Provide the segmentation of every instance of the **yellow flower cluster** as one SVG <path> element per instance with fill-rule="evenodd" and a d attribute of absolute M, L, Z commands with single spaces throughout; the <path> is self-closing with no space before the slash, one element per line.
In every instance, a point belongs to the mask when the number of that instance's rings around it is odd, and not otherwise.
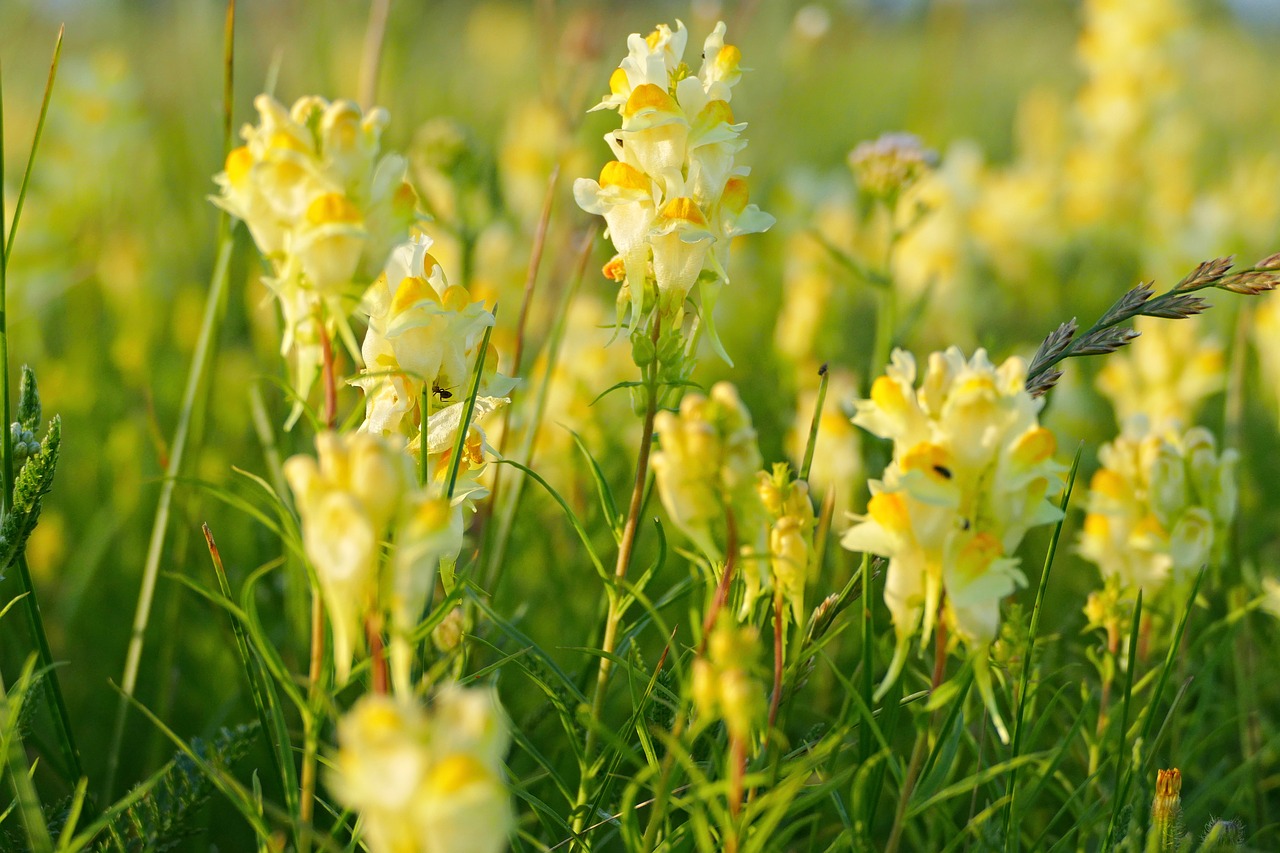
<path fill-rule="evenodd" d="M 406 164 L 399 155 L 381 153 L 381 133 L 389 118 L 385 110 L 375 108 L 365 115 L 350 101 L 329 102 L 315 95 L 298 99 L 290 110 L 265 93 L 254 100 L 260 123 L 243 127 L 241 134 L 246 143 L 227 154 L 224 171 L 214 177 L 221 191 L 212 201 L 246 223 L 260 251 L 271 261 L 275 275 L 265 281 L 279 299 L 286 322 L 281 354 L 294 353 L 294 388 L 304 397 L 317 377 L 322 359 L 320 339 L 327 327 L 344 321 L 394 244 L 403 239 L 415 217 L 416 195 L 405 179 Z"/>
<path fill-rule="evenodd" d="M 1145 420 L 1135 418 L 1118 438 L 1098 451 L 1102 466 L 1091 479 L 1084 529 L 1077 547 L 1082 556 L 1097 564 L 1105 580 L 1117 584 L 1122 595 L 1130 597 L 1141 587 L 1151 596 L 1170 581 L 1177 584 L 1191 576 L 1205 564 L 1220 561 L 1226 546 L 1226 530 L 1234 515 L 1237 502 L 1235 467 L 1239 455 L 1231 449 L 1218 453 L 1213 435 L 1203 428 L 1194 428 L 1181 435 L 1148 430 Z"/>
<path fill-rule="evenodd" d="M 760 518 L 756 478 L 763 464 L 751 418 L 733 385 L 721 381 L 711 388 L 710 397 L 690 393 L 683 398 L 678 413 L 663 410 L 656 414 L 655 429 L 662 447 L 653 453 L 651 463 L 661 501 L 673 521 L 710 560 L 719 560 L 727 554 L 727 519 L 731 516 L 741 545 L 741 531 Z"/>
<path fill-rule="evenodd" d="M 789 603 L 792 616 L 798 625 L 804 622 L 804 587 L 813 569 L 814 549 L 813 537 L 816 522 L 807 482 L 794 479 L 787 463 L 774 464 L 771 472 L 762 471 L 757 474 L 757 492 L 769 520 L 768 549 L 774 591 Z"/>
<path fill-rule="evenodd" d="M 702 64 L 696 75 L 682 59 L 688 35 L 679 21 L 675 30 L 662 24 L 646 38 L 634 33 L 628 41 L 629 53 L 610 77 L 610 93 L 594 109 L 617 109 L 623 126 L 605 137 L 616 158 L 604 165 L 598 181 L 580 177 L 574 184 L 575 200 L 585 211 L 604 216 L 617 256 L 606 268 L 606 274 L 624 284 L 619 300 L 630 305 L 633 328 L 638 327 L 653 301 L 645 296 L 656 286 L 657 304 L 666 329 L 681 327 L 685 300 L 696 283 L 700 288 L 703 327 L 722 356 L 711 317 L 718 288 L 727 280 L 730 241 L 736 236 L 766 230 L 775 220 L 749 202 L 745 168 L 734 165 L 735 155 L 745 147 L 744 124 L 736 122 L 730 104 L 733 87 L 741 77 L 739 49 L 724 42 L 726 27 L 721 21 L 704 43 Z"/>
<path fill-rule="evenodd" d="M 338 750 L 327 782 L 340 803 L 361 815 L 362 838 L 371 853 L 498 853 L 504 849 L 515 820 L 503 776 L 502 760 L 509 745 L 508 725 L 495 693 L 488 689 L 448 686 L 437 693 L 428 712 L 413 699 L 372 695 L 361 698 L 338 723 Z"/>
<path fill-rule="evenodd" d="M 365 296 L 370 323 L 361 349 L 366 366 L 354 382 L 366 393 L 366 416 L 360 430 L 382 435 L 404 436 L 411 451 L 421 454 L 422 423 L 425 416 L 429 473 L 433 479 L 445 477 L 470 390 L 470 379 L 487 329 L 495 324 L 495 318 L 482 302 L 473 302 L 466 288 L 448 284 L 440 266 L 428 251 L 432 241 L 422 237 L 395 247 L 383 272 Z M 515 380 L 498 372 L 496 348 L 489 346 L 459 474 L 466 478 L 466 492 L 472 499 L 482 496 L 475 479 L 484 463 L 485 436 L 475 422 L 508 402 L 505 396 L 515 385 Z"/>
<path fill-rule="evenodd" d="M 932 354 L 918 389 L 916 362 L 910 354 L 896 349 L 886 374 L 874 381 L 870 399 L 857 401 L 854 423 L 894 443 L 892 460 L 881 480 L 872 481 L 868 512 L 843 536 L 844 547 L 889 558 L 885 597 L 898 637 L 897 651 L 884 685 L 891 684 L 904 664 L 909 641 L 923 621 L 924 639 L 929 637 L 939 616 L 965 643 L 983 650 L 996 637 L 1000 600 L 1026 581 L 1013 554 L 1029 527 L 1057 520 L 1061 512 L 1046 498 L 1059 482 L 1062 467 L 1054 461 L 1055 437 L 1037 423 L 1041 402 L 1025 392 L 1026 365 L 1016 357 L 995 368 L 981 348 L 968 361 L 957 348 Z"/>
<path fill-rule="evenodd" d="M 357 431 L 340 436 L 327 431 L 316 437 L 318 460 L 304 455 L 291 457 L 283 466 L 301 518 L 304 549 L 314 568 L 332 628 L 336 676 L 340 686 L 348 680 L 354 656 L 363 645 L 363 629 L 367 620 L 380 627 L 384 613 L 390 617 L 392 676 L 398 692 L 409 694 L 412 652 L 408 636 L 414 630 L 433 585 L 440 559 L 454 559 L 462 544 L 462 512 L 435 489 L 420 489 L 403 441 Z"/>

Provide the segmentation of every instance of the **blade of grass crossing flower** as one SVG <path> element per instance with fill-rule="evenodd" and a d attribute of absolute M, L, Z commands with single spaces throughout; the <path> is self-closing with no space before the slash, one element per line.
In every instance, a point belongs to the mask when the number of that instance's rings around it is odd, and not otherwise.
<path fill-rule="evenodd" d="M 1142 611 L 1143 594 L 1140 589 L 1135 604 L 1129 641 L 1128 656 L 1129 664 L 1125 679 L 1125 687 L 1114 752 L 1116 763 L 1112 789 L 1113 793 L 1112 809 L 1102 847 L 1104 851 L 1109 849 L 1125 800 L 1121 787 L 1122 774 L 1126 765 L 1125 756 L 1125 741 L 1127 730 L 1137 656 L 1137 651 Z"/>
<path fill-rule="evenodd" d="M 248 680 L 252 699 L 270 748 L 268 752 L 277 775 L 281 780 L 287 810 L 296 821 L 298 815 L 298 782 L 292 756 L 287 724 L 271 681 L 266 678 L 262 666 L 251 651 L 243 624 L 233 617 L 231 623 L 243 669 Z M 231 601 L 231 590 L 220 553 L 208 524 L 203 524 L 202 528 L 222 595 L 227 601 Z"/>
<path fill-rule="evenodd" d="M 1028 634 L 1027 650 L 1023 664 L 1013 726 L 1011 756 L 1015 757 L 1020 754 L 1026 713 L 1035 645 L 1038 635 L 1041 614 L 1049 575 L 1057 549 L 1078 470 L 1083 448 L 1083 442 L 1076 449 L 1059 505 L 1062 516 L 1054 527 L 1037 586 Z M 1017 768 L 1013 768 L 1007 779 L 1004 821 L 1004 834 L 1007 850 L 1012 851 L 1016 849 L 1015 837 L 1012 831 L 1015 823 L 1015 810 L 1017 778 Z"/>
<path fill-rule="evenodd" d="M 489 325 L 486 330 L 473 368 L 471 386 L 466 402 L 463 415 L 452 453 L 447 481 L 447 497 L 452 499 L 460 466 L 461 458 L 470 429 L 475 407 L 475 402 L 478 395 L 490 340 L 494 325 Z M 492 314 L 496 321 L 498 306 L 495 304 Z M 426 456 L 425 444 L 420 452 Z"/>

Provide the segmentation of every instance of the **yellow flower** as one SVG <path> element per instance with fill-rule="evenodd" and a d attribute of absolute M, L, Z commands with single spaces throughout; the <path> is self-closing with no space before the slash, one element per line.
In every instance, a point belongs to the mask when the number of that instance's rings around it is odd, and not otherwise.
<path fill-rule="evenodd" d="M 693 669 L 692 696 L 694 705 L 700 716 L 699 724 L 704 725 L 722 719 L 731 737 L 746 741 L 761 724 L 765 715 L 764 689 L 754 675 L 759 654 L 758 634 L 754 626 L 736 626 L 731 616 L 722 612 L 707 640 L 706 655 L 695 659 Z"/>
<path fill-rule="evenodd" d="M 724 382 L 714 385 L 709 398 L 696 393 L 685 395 L 678 412 L 660 411 L 654 425 L 662 447 L 653 454 L 651 464 L 662 503 L 674 523 L 713 561 L 723 558 L 726 547 L 720 533 L 725 516 L 732 511 L 739 530 L 749 529 L 748 521 L 757 517 L 759 504 L 754 487 L 762 462 L 750 416 L 733 386 Z"/>
<path fill-rule="evenodd" d="M 640 326 L 646 306 L 645 292 L 655 287 L 660 294 L 659 309 L 668 329 L 683 322 L 684 303 L 694 285 L 701 282 L 702 324 L 713 347 L 724 357 L 711 317 L 716 289 L 727 280 L 729 245 L 734 236 L 766 230 L 775 221 L 749 202 L 743 169 L 735 165 L 735 155 L 747 145 L 729 104 L 733 87 L 741 77 L 738 49 L 724 43 L 725 25 L 721 22 L 704 42 L 702 66 L 695 75 L 682 60 L 688 33 L 678 21 L 676 30 L 660 25 L 647 39 L 633 33 L 628 42 L 629 53 L 610 78 L 610 92 L 594 109 L 614 109 L 621 115 L 621 128 L 605 136 L 615 158 L 602 170 L 599 180 L 580 178 L 574 184 L 575 199 L 584 210 L 604 216 L 625 277 L 620 293 L 625 293 L 631 308 L 633 329 Z M 616 274 L 619 264 L 610 264 L 610 274 Z"/>
<path fill-rule="evenodd" d="M 492 690 L 449 686 L 438 692 L 428 712 L 413 701 L 373 695 L 363 697 L 338 723 L 338 750 L 327 782 L 341 804 L 360 813 L 363 839 L 372 853 L 497 853 L 507 848 L 507 837 L 514 824 L 510 798 L 503 780 L 502 759 L 509 742 L 507 724 Z"/>
<path fill-rule="evenodd" d="M 409 642 L 433 586 L 440 559 L 453 559 L 462 547 L 462 507 L 449 504 L 436 487 L 418 488 L 412 461 L 399 437 L 388 438 L 361 431 L 342 435 L 326 432 L 316 436 L 318 459 L 302 455 L 290 458 L 283 466 L 301 518 L 304 549 L 315 570 L 333 633 L 335 675 L 340 686 L 348 680 L 354 655 L 363 647 L 363 626 L 367 616 L 386 613 L 391 635 L 392 673 L 397 692 L 407 693 L 412 687 L 409 677 L 413 649 Z"/>
<path fill-rule="evenodd" d="M 904 664 L 909 641 L 923 621 L 923 639 L 927 641 L 940 614 L 954 634 L 975 650 L 975 663 L 985 665 L 982 655 L 997 634 L 999 601 L 1026 582 L 1012 554 L 1030 527 L 1058 520 L 1061 512 L 1046 498 L 1058 486 L 1063 468 L 1052 458 L 1057 445 L 1051 433 L 1038 426 L 1037 414 L 1042 403 L 1024 391 L 1026 364 L 1014 357 L 996 368 L 981 349 L 969 360 L 956 348 L 933 354 L 917 389 L 916 364 L 911 354 L 895 350 L 890 368 L 873 384 L 870 399 L 857 401 L 853 423 L 894 442 L 893 459 L 881 480 L 872 480 L 868 510 L 844 535 L 845 548 L 889 557 L 885 596 L 898 636 L 897 650 L 882 690 L 891 684 Z M 991 706 L 989 681 L 979 685 Z"/>
<path fill-rule="evenodd" d="M 1200 427 L 1180 435 L 1150 428 L 1144 417 L 1132 418 L 1121 435 L 1098 451 L 1101 467 L 1091 480 L 1083 531 L 1077 547 L 1080 554 L 1097 565 L 1105 581 L 1113 578 L 1122 592 L 1131 597 L 1140 587 L 1152 595 L 1171 581 L 1179 584 L 1206 564 L 1220 560 L 1226 551 L 1226 530 L 1235 514 L 1237 495 L 1234 470 L 1239 455 L 1231 449 L 1218 453 L 1212 434 Z"/>
<path fill-rule="evenodd" d="M 1123 424 L 1139 414 L 1150 419 L 1153 428 L 1178 430 L 1193 422 L 1196 412 L 1203 400 L 1224 388 L 1226 380 L 1225 354 L 1221 343 L 1212 338 L 1205 338 L 1199 326 L 1191 323 L 1169 322 L 1141 316 L 1134 325 L 1141 334 L 1141 345 L 1130 347 L 1109 357 L 1097 377 L 1097 387 L 1111 402 L 1115 409 L 1118 423 Z"/>

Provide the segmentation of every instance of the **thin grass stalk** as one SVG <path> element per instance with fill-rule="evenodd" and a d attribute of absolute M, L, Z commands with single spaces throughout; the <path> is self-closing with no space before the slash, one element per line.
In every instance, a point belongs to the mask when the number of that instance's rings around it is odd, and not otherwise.
<path fill-rule="evenodd" d="M 545 246 L 560 169 L 557 163 L 550 173 L 534 237 L 533 245 L 526 273 L 525 285 L 517 324 L 511 375 L 518 378 L 522 366 L 529 311 Z M 508 406 L 503 410 L 502 429 L 497 450 L 500 457 L 504 455 L 511 430 L 512 407 Z M 489 507 L 495 507 L 504 469 L 500 467 L 494 471 Z"/>
<path fill-rule="evenodd" d="M 1021 753 L 1023 731 L 1035 648 L 1049 575 L 1060 540 L 1083 449 L 1082 443 L 1075 453 L 1059 505 L 1062 516 L 1054 527 L 1036 591 L 1028 634 L 1028 643 L 1019 684 L 1018 701 L 1013 722 L 1013 732 L 1010 758 L 1017 758 Z M 1006 847 L 1010 852 L 1017 849 L 1013 835 L 1018 768 L 1016 764 L 1010 771 L 1007 782 L 1004 828 Z"/>
<path fill-rule="evenodd" d="M 547 358 L 544 377 L 535 400 L 533 416 L 525 427 L 517 457 L 526 465 L 531 464 L 534 447 L 548 402 L 551 384 L 567 325 L 568 310 L 582 283 L 594 243 L 597 228 L 593 225 L 585 234 L 569 286 L 565 293 L 546 347 Z M 497 530 L 488 544 L 489 562 L 485 575 L 486 585 L 490 595 L 494 595 L 501 579 L 506 550 L 509 542 L 525 481 L 524 476 L 519 476 L 511 483 L 511 496 L 503 504 L 498 516 Z"/>
<path fill-rule="evenodd" d="M 829 384 L 829 378 L 828 365 L 824 363 L 819 369 L 820 383 L 815 408 L 808 435 L 802 464 L 798 479 L 808 482 L 826 396 Z"/>
<path fill-rule="evenodd" d="M 13 214 L 0 256 L 0 385 L 0 393 L 3 397 L 3 466 L 4 488 L 2 507 L 4 513 L 8 513 L 12 498 L 13 474 L 12 436 L 8 433 L 12 415 L 11 411 L 7 322 L 7 266 L 13 250 L 19 223 L 45 124 L 59 65 L 65 26 L 61 26 L 58 32 L 40 110 Z M 69 715 L 61 688 L 31 575 L 24 551 L 15 560 L 23 606 L 30 632 L 37 648 L 39 665 L 45 674 L 41 679 L 43 689 L 52 709 L 59 750 L 72 779 L 76 780 L 84 775 L 79 751 L 74 738 Z M 4 216 L 0 210 L 0 236 L 6 235 Z M 3 132 L 2 105 L 0 107 L 0 136 Z M 0 185 L 3 185 L 3 168 L 0 164 Z M 0 160 L 3 160 L 3 145 L 0 141 Z"/>
<path fill-rule="evenodd" d="M 157 503 L 120 689 L 120 694 L 102 789 L 102 802 L 112 801 L 128 709 L 136 686 L 150 613 L 166 538 L 174 491 L 185 457 L 196 399 L 207 394 L 211 376 L 210 363 L 225 309 L 230 257 L 233 246 L 230 216 L 224 212 L 219 215 L 219 246 L 194 355 L 188 374 L 165 476 Z M 233 108 L 235 7 L 234 0 L 229 0 L 225 19 L 223 65 L 224 71 L 223 110 L 224 153 L 230 149 Z M 6 394 L 5 414 L 8 418 Z"/>
<path fill-rule="evenodd" d="M 491 336 L 494 326 L 490 325 L 486 329 L 482 339 L 473 369 L 471 387 L 464 405 L 463 414 L 453 448 L 448 471 L 446 497 L 452 499 L 468 434 L 470 433 L 476 400 L 478 395 Z M 420 452 L 425 456 L 427 451 L 426 446 L 420 446 Z M 495 304 L 492 314 L 496 320 L 498 306 Z"/>
<path fill-rule="evenodd" d="M 1113 794 L 1112 808 L 1102 847 L 1103 852 L 1109 849 L 1125 800 L 1121 790 L 1121 781 L 1125 766 L 1125 744 L 1134 678 L 1134 671 L 1137 665 L 1137 652 L 1142 612 L 1143 591 L 1140 589 L 1137 596 L 1129 639 L 1128 660 L 1120 722 L 1117 731 L 1114 751 L 1116 762 L 1112 788 Z"/>
<path fill-rule="evenodd" d="M 885 847 L 885 853 L 896 853 L 905 827 L 907 811 L 927 753 L 929 735 L 940 713 L 935 709 L 928 724 L 918 729 L 899 798 L 890 835 Z M 935 659 L 931 682 L 931 693 L 935 692 L 941 684 L 945 673 L 947 633 L 946 622 L 942 619 L 945 598 L 938 604 L 938 617 L 934 631 L 935 645 Z"/>
<path fill-rule="evenodd" d="M 112 799 L 128 708 L 136 687 L 154 595 L 165 544 L 175 488 L 185 459 L 192 418 L 197 396 L 207 392 L 211 373 L 209 368 L 217 330 L 221 326 L 227 286 L 229 262 L 233 241 L 228 233 L 222 238 L 205 307 L 205 313 L 188 376 L 169 461 L 157 504 L 120 688 L 121 692 L 102 790 L 104 802 Z"/>
<path fill-rule="evenodd" d="M 774 641 L 773 645 L 774 659 L 774 674 L 773 687 L 770 699 L 768 718 L 768 727 L 771 732 L 774 728 L 777 720 L 782 691 L 784 659 L 783 638 L 784 630 L 782 594 L 778 593 L 774 597 L 773 619 L 774 623 Z"/>
<path fill-rule="evenodd" d="M 391 0 L 372 0 L 364 41 L 359 75 L 358 100 L 362 108 L 366 112 L 374 107 L 385 38 L 390 12 Z"/>

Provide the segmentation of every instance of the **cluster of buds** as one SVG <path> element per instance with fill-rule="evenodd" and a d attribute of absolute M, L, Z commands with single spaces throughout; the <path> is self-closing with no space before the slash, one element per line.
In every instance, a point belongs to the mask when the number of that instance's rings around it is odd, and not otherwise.
<path fill-rule="evenodd" d="M 755 674 L 753 665 L 759 658 L 758 631 L 752 626 L 737 626 L 729 615 L 722 612 L 707 639 L 706 654 L 697 658 L 693 666 L 692 698 L 702 724 L 723 720 L 731 738 L 742 743 L 747 742 L 753 732 L 759 728 L 765 717 L 765 698 L 764 689 Z"/>
<path fill-rule="evenodd" d="M 778 462 L 770 472 L 762 471 L 757 474 L 757 491 L 769 520 L 768 549 L 774 591 L 788 603 L 795 622 L 800 625 L 804 619 L 804 590 L 812 569 L 815 553 L 813 540 L 816 521 L 807 483 L 794 478 L 788 464 Z"/>
<path fill-rule="evenodd" d="M 322 339 L 346 318 L 394 244 L 402 240 L 415 218 L 416 195 L 405 179 L 406 165 L 401 156 L 381 153 L 381 134 L 389 118 L 385 110 L 375 109 L 364 115 L 351 101 L 329 101 L 313 96 L 301 98 L 289 110 L 265 93 L 255 100 L 260 122 L 241 129 L 245 144 L 229 152 L 223 172 L 214 177 L 221 191 L 212 201 L 246 223 L 260 251 L 272 264 L 274 275 L 265 281 L 280 300 L 285 322 L 281 354 L 294 353 L 294 387 L 304 398 L 316 379 L 322 360 Z"/>
<path fill-rule="evenodd" d="M 1203 428 L 1194 428 L 1181 435 L 1148 431 L 1145 419 L 1133 419 L 1123 433 L 1098 452 L 1102 466 L 1091 479 L 1084 529 L 1077 548 L 1083 557 L 1097 564 L 1105 580 L 1118 586 L 1120 599 L 1133 597 L 1140 587 L 1150 596 L 1170 582 L 1177 585 L 1194 575 L 1203 565 L 1221 562 L 1227 543 L 1226 531 L 1236 511 L 1237 495 L 1235 468 L 1239 454 L 1230 449 L 1218 453 L 1213 435 Z"/>
<path fill-rule="evenodd" d="M 882 479 L 872 481 L 867 514 L 856 519 L 842 541 L 846 548 L 889 558 L 885 596 L 898 638 L 896 654 L 881 691 L 895 680 L 904 663 L 909 642 L 923 621 L 923 641 L 931 636 L 937 618 L 942 618 L 953 633 L 976 651 L 974 658 L 980 675 L 985 675 L 985 650 L 997 634 L 1000 600 L 1026 582 L 1013 554 L 1029 527 L 1057 520 L 1062 514 L 1047 498 L 1060 482 L 1063 467 L 1054 460 L 1056 438 L 1037 422 L 1041 403 L 1025 391 L 1026 365 L 1020 358 L 1010 358 L 997 369 L 980 348 L 969 361 L 955 348 L 932 354 L 918 390 L 916 362 L 910 354 L 896 349 L 887 372 L 873 383 L 870 400 L 857 400 L 854 422 L 874 435 L 893 440 L 893 458 Z M 983 694 L 991 706 L 989 680 Z"/>
<path fill-rule="evenodd" d="M 448 686 L 438 692 L 427 712 L 412 697 L 364 696 L 338 723 L 338 748 L 328 782 L 339 802 L 361 814 L 362 839 L 372 853 L 498 853 L 505 849 L 515 820 L 504 780 L 502 761 L 510 741 L 508 726 L 495 693 L 488 689 Z"/>
<path fill-rule="evenodd" d="M 735 155 L 745 147 L 744 124 L 736 122 L 730 104 L 732 89 L 741 77 L 739 50 L 724 42 L 725 24 L 719 23 L 704 43 L 702 64 L 696 75 L 682 59 L 688 35 L 680 21 L 674 31 L 662 24 L 646 38 L 634 33 L 628 40 L 629 53 L 610 77 L 610 93 L 594 109 L 617 109 L 623 125 L 605 137 L 616 158 L 604 165 L 598 181 L 580 177 L 574 184 L 575 199 L 585 211 L 604 216 L 617 255 L 605 268 L 606 276 L 620 283 L 619 316 L 630 306 L 633 337 L 656 307 L 661 336 L 657 349 L 680 378 L 679 359 L 686 299 L 697 284 L 701 300 L 701 324 L 718 353 L 727 359 L 716 335 L 712 315 L 719 288 L 728 280 L 729 245 L 735 236 L 767 230 L 775 220 L 748 202 L 747 168 L 734 165 Z"/>
<path fill-rule="evenodd" d="M 339 686 L 348 680 L 354 656 L 363 646 L 364 625 L 380 626 L 389 617 L 392 675 L 397 692 L 406 695 L 411 691 L 412 646 L 409 640 L 433 586 L 440 560 L 453 560 L 462 546 L 462 512 L 434 487 L 419 488 L 410 458 L 402 441 L 358 431 L 341 436 L 327 432 L 316 436 L 318 460 L 301 454 L 285 462 L 285 472 L 301 518 L 304 550 L 315 570 L 333 634 L 334 664 Z"/>
<path fill-rule="evenodd" d="M 725 559 L 731 551 L 762 550 L 749 534 L 762 528 L 763 515 L 757 488 L 757 477 L 763 464 L 751 418 L 733 385 L 722 382 L 712 387 L 709 398 L 697 393 L 685 395 L 678 412 L 659 411 L 655 419 L 655 430 L 661 443 L 651 462 L 660 498 L 671 519 L 709 561 L 715 562 Z M 768 579 L 765 562 L 753 558 L 743 568 L 747 591 L 743 610 L 749 610 Z"/>
<path fill-rule="evenodd" d="M 425 433 L 429 475 L 434 480 L 446 476 L 470 390 L 470 380 L 488 329 L 495 324 L 495 316 L 461 286 L 449 285 L 439 264 L 429 253 L 430 240 L 422 237 L 395 247 L 384 270 L 365 297 L 370 322 L 362 347 L 365 366 L 354 383 L 366 393 L 366 416 L 360 430 L 386 436 L 401 435 L 414 455 L 424 452 L 421 439 Z M 489 345 L 458 472 L 467 484 L 464 493 L 478 498 L 480 489 L 474 482 L 483 465 L 488 446 L 476 421 L 505 404 L 516 380 L 497 372 L 497 351 Z"/>

